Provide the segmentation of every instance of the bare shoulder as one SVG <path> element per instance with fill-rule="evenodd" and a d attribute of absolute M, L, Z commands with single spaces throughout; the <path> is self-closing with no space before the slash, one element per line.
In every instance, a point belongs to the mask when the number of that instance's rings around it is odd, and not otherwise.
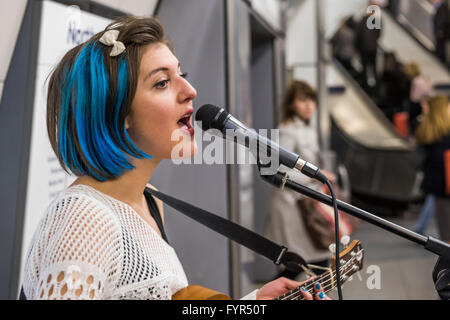
<path fill-rule="evenodd" d="M 155 197 L 152 198 L 154 198 L 156 203 L 162 219 L 162 220 L 164 224 L 164 213 L 163 202 L 159 199 Z M 160 191 L 157 188 L 152 185 L 148 183 L 146 186 L 156 191 Z"/>

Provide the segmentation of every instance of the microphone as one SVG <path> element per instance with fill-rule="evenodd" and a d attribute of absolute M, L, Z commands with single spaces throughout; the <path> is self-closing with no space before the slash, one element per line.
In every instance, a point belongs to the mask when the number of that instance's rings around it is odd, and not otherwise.
<path fill-rule="evenodd" d="M 326 184 L 328 180 L 320 171 L 318 167 L 300 158 L 300 156 L 280 146 L 271 140 L 260 135 L 246 126 L 223 109 L 210 104 L 205 104 L 197 112 L 195 118 L 196 122 L 201 122 L 201 127 L 204 132 L 210 129 L 218 129 L 226 138 L 235 142 L 237 137 L 237 142 L 248 148 L 252 141 L 259 146 L 264 145 L 273 154 L 278 155 L 280 163 L 289 168 L 296 169 L 307 176 Z M 231 136 L 230 131 L 233 133 Z"/>

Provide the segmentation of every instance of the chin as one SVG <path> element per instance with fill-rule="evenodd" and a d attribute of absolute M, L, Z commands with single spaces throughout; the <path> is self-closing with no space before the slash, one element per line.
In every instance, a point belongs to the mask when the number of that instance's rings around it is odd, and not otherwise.
<path fill-rule="evenodd" d="M 175 160 L 189 158 L 194 157 L 198 150 L 198 147 L 196 142 L 194 138 L 188 140 L 190 141 L 183 140 L 183 142 L 174 145 L 168 154 L 167 158 L 170 159 Z"/>

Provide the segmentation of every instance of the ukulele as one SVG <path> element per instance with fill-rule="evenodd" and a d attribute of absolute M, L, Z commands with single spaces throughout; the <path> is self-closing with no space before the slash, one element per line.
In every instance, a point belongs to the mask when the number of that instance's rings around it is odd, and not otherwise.
<path fill-rule="evenodd" d="M 363 265 L 364 250 L 361 244 L 358 240 L 353 240 L 348 246 L 344 243 L 344 250 L 339 254 L 340 264 L 340 275 L 341 285 L 345 282 L 355 273 L 362 269 Z M 333 254 L 331 261 L 330 271 L 322 274 L 320 276 L 309 279 L 300 286 L 274 299 L 275 300 L 305 300 L 301 292 L 301 287 L 305 287 L 308 292 L 314 296 L 314 284 L 318 281 L 321 285 L 325 294 L 336 287 L 337 283 L 335 268 L 335 258 Z M 225 294 L 220 292 L 197 285 L 190 285 L 177 292 L 172 296 L 172 300 L 231 300 L 231 298 Z M 332 247 L 334 244 L 330 246 L 330 251 L 333 251 Z M 348 245 L 349 240 L 345 241 Z"/>

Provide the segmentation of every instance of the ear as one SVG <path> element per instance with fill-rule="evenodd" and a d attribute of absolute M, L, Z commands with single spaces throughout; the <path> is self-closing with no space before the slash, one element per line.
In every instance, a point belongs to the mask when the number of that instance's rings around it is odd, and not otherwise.
<path fill-rule="evenodd" d="M 130 126 L 130 123 L 129 116 L 126 116 L 125 121 L 125 129 L 128 130 Z"/>

